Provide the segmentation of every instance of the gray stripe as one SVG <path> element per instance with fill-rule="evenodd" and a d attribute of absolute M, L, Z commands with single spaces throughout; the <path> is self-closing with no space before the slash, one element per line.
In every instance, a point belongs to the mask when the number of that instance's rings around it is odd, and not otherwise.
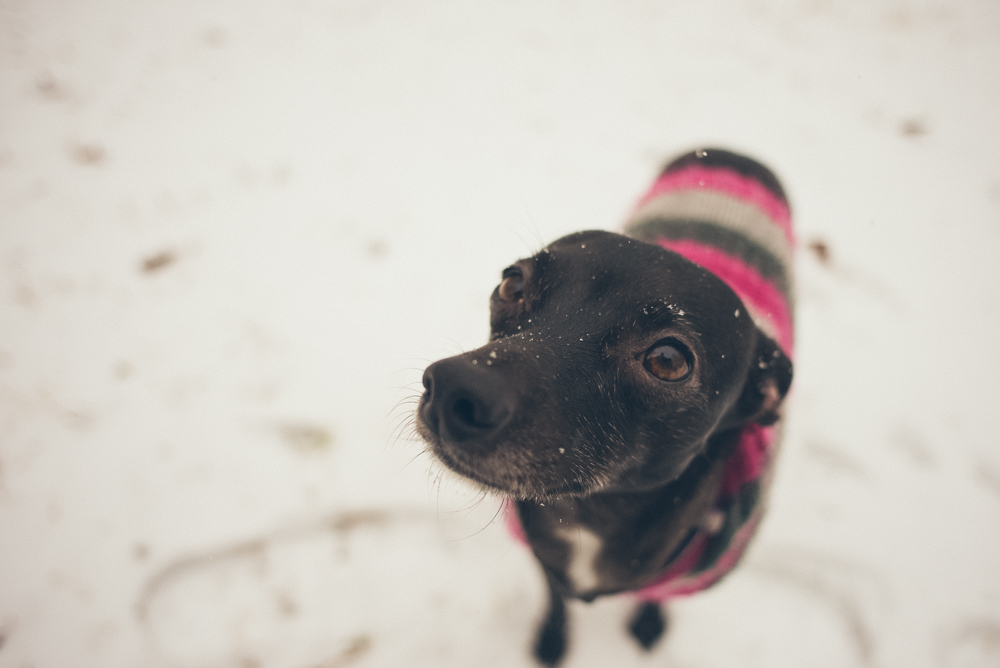
<path fill-rule="evenodd" d="M 703 190 L 687 190 L 667 193 L 656 197 L 636 211 L 625 227 L 632 227 L 653 219 L 680 219 L 709 221 L 738 233 L 764 249 L 784 266 L 789 267 L 792 261 L 792 248 L 782 229 L 775 221 L 755 207 L 725 194 Z"/>
<path fill-rule="evenodd" d="M 625 230 L 626 235 L 642 240 L 655 243 L 657 239 L 698 241 L 737 257 L 754 268 L 766 279 L 772 282 L 786 297 L 790 298 L 789 288 L 791 267 L 782 263 L 767 250 L 745 235 L 713 222 L 694 220 L 662 219 L 652 219 L 630 224 Z"/>

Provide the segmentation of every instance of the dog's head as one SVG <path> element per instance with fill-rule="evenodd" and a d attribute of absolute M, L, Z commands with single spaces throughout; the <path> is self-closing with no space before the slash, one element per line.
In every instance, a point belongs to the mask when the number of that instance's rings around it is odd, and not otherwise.
<path fill-rule="evenodd" d="M 423 374 L 424 393 L 418 408 L 418 429 L 436 456 L 454 471 L 504 495 L 527 499 L 649 489 L 675 479 L 705 447 L 710 436 L 751 422 L 772 423 L 791 380 L 791 363 L 773 342 L 755 326 L 737 295 L 716 276 L 669 250 L 612 233 L 592 231 L 562 237 L 537 254 L 507 268 L 491 298 L 491 341 L 481 348 L 433 363 Z"/>

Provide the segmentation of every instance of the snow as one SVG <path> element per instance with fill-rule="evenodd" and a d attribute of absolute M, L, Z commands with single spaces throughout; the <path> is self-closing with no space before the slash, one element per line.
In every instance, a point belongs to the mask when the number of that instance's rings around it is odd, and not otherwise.
<path fill-rule="evenodd" d="M 403 2 L 398 0 L 257 2 L 3 0 L 0 11 L 0 668 L 113 667 L 523 666 L 546 596 L 535 564 L 494 519 L 500 504 L 442 473 L 407 435 L 423 369 L 429 362 L 487 341 L 487 299 L 504 267 L 569 231 L 617 228 L 663 161 L 696 146 L 722 146 L 754 155 L 776 170 L 791 197 L 799 237 L 796 378 L 769 516 L 740 569 L 713 590 L 673 605 L 669 638 L 646 657 L 626 635 L 627 598 L 571 605 L 573 632 L 566 666 L 1000 666 L 1000 441 L 995 428 L 1000 358 L 993 337 L 1000 327 L 1000 7 L 996 3 L 854 2 Z"/>

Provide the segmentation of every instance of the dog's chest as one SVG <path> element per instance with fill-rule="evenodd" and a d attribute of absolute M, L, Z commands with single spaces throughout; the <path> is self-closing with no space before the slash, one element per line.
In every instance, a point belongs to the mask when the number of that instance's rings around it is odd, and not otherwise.
<path fill-rule="evenodd" d="M 696 534 L 714 533 L 720 522 L 715 505 L 727 458 L 720 456 L 713 460 L 694 466 L 675 483 L 655 493 L 600 493 L 586 498 L 567 498 L 544 504 L 520 502 L 518 508 L 526 539 L 548 572 L 556 577 L 569 595 L 585 599 L 604 594 L 641 589 L 658 579 L 670 563 L 689 546 Z M 724 442 L 716 445 L 722 453 L 727 452 L 733 444 Z"/>
<path fill-rule="evenodd" d="M 557 500 L 542 504 L 521 504 L 521 513 L 527 539 L 537 557 L 550 573 L 554 574 L 569 595 L 586 598 L 588 594 L 611 590 L 613 585 L 608 580 L 603 564 L 610 537 L 597 529 L 584 523 L 578 503 L 570 500 Z"/>
<path fill-rule="evenodd" d="M 604 548 L 605 540 L 590 529 L 581 525 L 560 527 L 556 533 L 558 538 L 566 544 L 567 557 L 565 571 L 567 583 L 577 595 L 602 590 L 602 581 L 598 571 L 597 562 Z"/>

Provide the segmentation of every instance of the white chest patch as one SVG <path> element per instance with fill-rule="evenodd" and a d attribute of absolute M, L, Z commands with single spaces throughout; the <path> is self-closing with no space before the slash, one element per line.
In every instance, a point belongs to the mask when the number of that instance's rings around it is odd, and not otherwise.
<path fill-rule="evenodd" d="M 570 555 L 567 573 L 574 590 L 579 593 L 586 592 L 597 588 L 599 581 L 595 566 L 596 559 L 603 547 L 603 540 L 597 535 L 585 528 L 579 527 L 562 529 L 559 533 L 561 538 L 569 544 Z"/>

